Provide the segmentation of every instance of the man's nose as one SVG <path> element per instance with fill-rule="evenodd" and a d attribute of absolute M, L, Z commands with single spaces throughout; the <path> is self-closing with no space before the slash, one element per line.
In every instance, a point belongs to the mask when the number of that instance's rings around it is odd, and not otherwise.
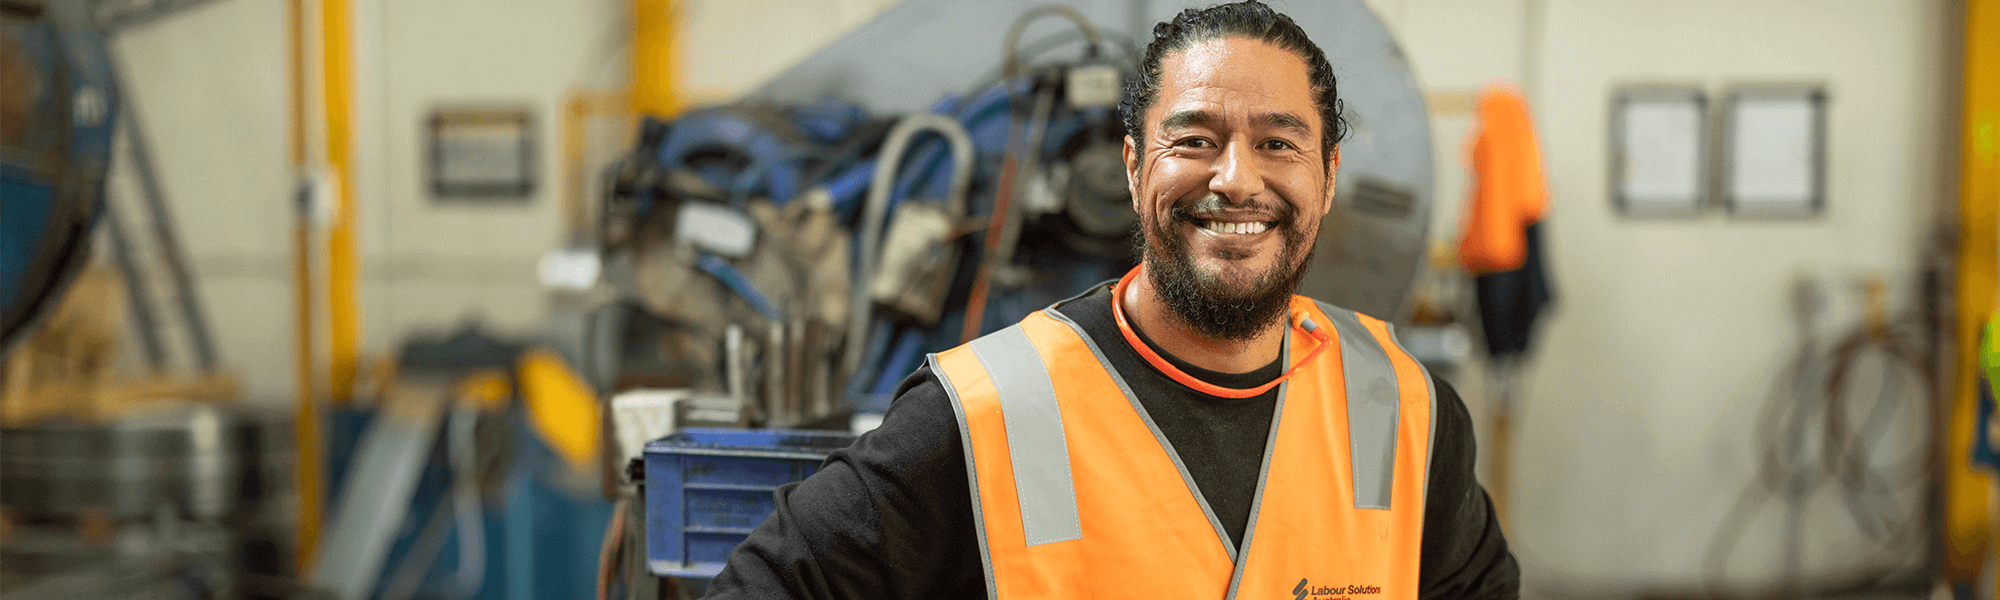
<path fill-rule="evenodd" d="M 1262 170 L 1253 149 L 1246 143 L 1231 141 L 1222 148 L 1209 182 L 1210 191 L 1220 196 L 1230 204 L 1241 204 L 1261 194 L 1265 188 Z"/>

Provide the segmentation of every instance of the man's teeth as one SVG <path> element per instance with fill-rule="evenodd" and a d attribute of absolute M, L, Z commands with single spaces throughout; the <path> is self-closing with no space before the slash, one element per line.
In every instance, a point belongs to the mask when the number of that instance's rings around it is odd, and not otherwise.
<path fill-rule="evenodd" d="M 1260 233 L 1268 229 L 1268 225 L 1261 222 L 1229 222 L 1210 220 L 1201 226 L 1206 229 L 1220 233 L 1243 234 L 1251 234 Z"/>

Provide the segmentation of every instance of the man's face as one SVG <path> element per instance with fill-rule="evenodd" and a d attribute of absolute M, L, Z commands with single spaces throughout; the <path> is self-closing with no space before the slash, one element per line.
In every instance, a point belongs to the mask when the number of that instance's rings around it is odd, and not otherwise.
<path fill-rule="evenodd" d="M 1329 211 L 1338 156 L 1328 157 L 1321 151 L 1322 127 L 1309 85 L 1307 65 L 1300 56 L 1262 41 L 1226 36 L 1161 59 L 1161 94 L 1145 116 L 1144 140 L 1127 139 L 1126 160 L 1134 207 L 1139 216 L 1146 272 L 1178 318 L 1201 336 L 1219 340 L 1247 340 L 1271 325 L 1287 304 L 1310 258 L 1320 219 Z"/>

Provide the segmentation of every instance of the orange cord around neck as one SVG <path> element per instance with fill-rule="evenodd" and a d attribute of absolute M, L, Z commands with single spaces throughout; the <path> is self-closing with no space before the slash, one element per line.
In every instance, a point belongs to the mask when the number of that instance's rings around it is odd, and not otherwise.
<path fill-rule="evenodd" d="M 1143 267 L 1135 267 L 1120 279 L 1113 290 L 1112 307 L 1116 322 L 1124 338 L 1148 363 L 1180 384 L 1205 394 L 1228 398 L 1249 398 L 1262 394 L 1289 379 L 1333 344 L 1331 337 L 1324 326 L 1308 332 L 1310 336 L 1319 342 L 1301 361 L 1272 381 L 1262 385 L 1247 389 L 1228 388 L 1202 381 L 1182 371 L 1150 348 L 1130 325 L 1122 309 L 1122 298 L 1131 282 Z"/>

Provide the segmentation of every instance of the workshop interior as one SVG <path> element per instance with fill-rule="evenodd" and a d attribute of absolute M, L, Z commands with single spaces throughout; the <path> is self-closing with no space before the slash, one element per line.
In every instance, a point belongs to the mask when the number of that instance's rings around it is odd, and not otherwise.
<path fill-rule="evenodd" d="M 1138 262 L 1119 100 L 1158 24 L 1199 0 L 0 0 L 0 600 L 699 598 L 736 545 L 774 509 L 773 493 L 881 423 L 901 382 L 932 353 L 948 350 L 1126 273 Z M 1478 471 L 1520 566 L 1523 598 L 2000 598 L 2000 450 L 2000 293 L 2000 0 L 1276 0 L 1330 57 L 1351 131 L 1301 294 L 1393 322 L 1400 346 L 1460 392 L 1476 426 Z"/>

